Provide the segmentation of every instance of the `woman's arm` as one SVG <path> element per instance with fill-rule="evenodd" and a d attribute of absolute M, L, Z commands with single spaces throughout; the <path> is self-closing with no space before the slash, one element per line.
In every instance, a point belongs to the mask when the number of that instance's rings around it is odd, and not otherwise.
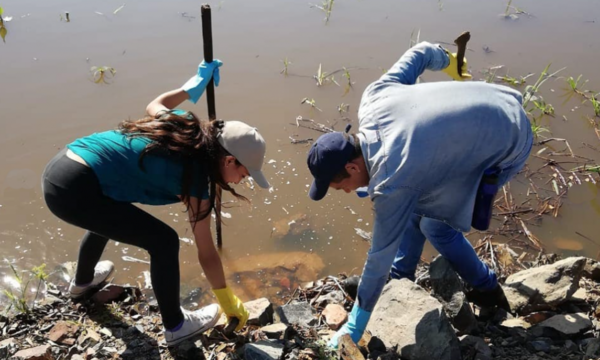
<path fill-rule="evenodd" d="M 184 101 L 189 99 L 189 95 L 185 90 L 181 89 L 176 89 L 164 93 L 160 95 L 155 99 L 149 103 L 146 109 L 147 114 L 154 117 L 158 112 L 171 110 L 171 109 L 175 108 Z"/>
<path fill-rule="evenodd" d="M 213 290 L 214 289 L 222 289 L 226 287 L 226 282 L 223 268 L 220 256 L 215 247 L 210 229 L 211 216 L 208 216 L 204 219 L 194 224 L 194 220 L 197 209 L 204 212 L 209 206 L 209 200 L 200 200 L 194 197 L 190 197 L 190 206 L 189 210 L 190 220 L 197 248 L 199 262 Z"/>

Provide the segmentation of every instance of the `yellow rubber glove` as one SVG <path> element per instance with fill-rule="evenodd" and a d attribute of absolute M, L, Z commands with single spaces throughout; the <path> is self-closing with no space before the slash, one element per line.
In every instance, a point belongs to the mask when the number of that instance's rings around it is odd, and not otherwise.
<path fill-rule="evenodd" d="M 213 292 L 216 296 L 221 307 L 221 308 L 228 318 L 229 322 L 233 318 L 239 319 L 239 324 L 236 328 L 235 331 L 241 330 L 248 320 L 250 314 L 245 308 L 242 302 L 238 297 L 234 295 L 229 287 L 226 287 L 222 289 L 213 289 Z"/>
<path fill-rule="evenodd" d="M 456 53 L 451 53 L 446 50 L 449 58 L 449 64 L 446 68 L 441 70 L 453 79 L 458 81 L 462 81 L 466 79 L 470 79 L 473 77 L 466 71 L 468 70 L 467 61 L 464 57 L 463 65 L 461 71 L 464 76 L 460 76 L 457 71 L 458 61 Z"/>

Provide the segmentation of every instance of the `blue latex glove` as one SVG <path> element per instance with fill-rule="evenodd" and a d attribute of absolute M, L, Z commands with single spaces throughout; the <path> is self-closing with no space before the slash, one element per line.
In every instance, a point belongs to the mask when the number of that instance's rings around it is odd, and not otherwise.
<path fill-rule="evenodd" d="M 339 345 L 339 341 L 340 337 L 348 333 L 356 344 L 361 339 L 364 332 L 371 316 L 371 312 L 368 312 L 362 309 L 355 303 L 355 304 L 349 316 L 347 323 L 343 325 L 341 329 L 337 332 L 327 344 L 330 348 L 337 350 Z"/>
<path fill-rule="evenodd" d="M 195 104 L 204 92 L 209 82 L 213 77 L 215 86 L 218 86 L 220 81 L 219 67 L 224 64 L 218 59 L 214 59 L 211 63 L 207 63 L 203 60 L 198 67 L 198 72 L 183 85 L 182 89 L 187 92 L 189 96 L 189 100 Z"/>

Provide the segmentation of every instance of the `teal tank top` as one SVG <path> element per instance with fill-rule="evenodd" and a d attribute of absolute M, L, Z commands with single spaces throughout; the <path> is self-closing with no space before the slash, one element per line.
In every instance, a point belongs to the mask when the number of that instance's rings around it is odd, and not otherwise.
<path fill-rule="evenodd" d="M 80 138 L 67 145 L 70 150 L 82 158 L 94 171 L 99 181 L 104 195 L 118 201 L 151 205 L 162 205 L 176 203 L 181 200 L 177 196 L 182 194 L 182 177 L 184 160 L 179 156 L 166 153 L 152 152 L 145 155 L 143 161 L 143 171 L 139 164 L 139 158 L 146 146 L 151 143 L 150 139 L 143 137 L 129 137 L 117 131 L 107 131 Z M 190 189 L 190 196 L 208 200 L 208 178 L 200 163 L 193 163 L 193 179 Z"/>

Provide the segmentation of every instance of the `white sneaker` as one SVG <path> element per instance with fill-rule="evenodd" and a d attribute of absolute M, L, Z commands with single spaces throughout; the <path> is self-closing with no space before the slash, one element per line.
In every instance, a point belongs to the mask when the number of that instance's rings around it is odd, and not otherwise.
<path fill-rule="evenodd" d="M 104 261 L 100 261 L 95 267 L 95 272 L 93 281 L 89 284 L 85 286 L 75 285 L 75 279 L 72 279 L 69 288 L 69 294 L 72 299 L 77 299 L 82 297 L 88 293 L 91 290 L 95 288 L 100 284 L 107 280 L 114 272 L 114 264 L 110 261 L 106 260 Z"/>
<path fill-rule="evenodd" d="M 220 308 L 217 304 L 213 304 L 194 311 L 189 311 L 182 309 L 184 318 L 184 322 L 181 328 L 176 331 L 171 331 L 165 330 L 165 339 L 168 346 L 172 346 L 201 333 L 215 326 L 220 316 Z"/>

